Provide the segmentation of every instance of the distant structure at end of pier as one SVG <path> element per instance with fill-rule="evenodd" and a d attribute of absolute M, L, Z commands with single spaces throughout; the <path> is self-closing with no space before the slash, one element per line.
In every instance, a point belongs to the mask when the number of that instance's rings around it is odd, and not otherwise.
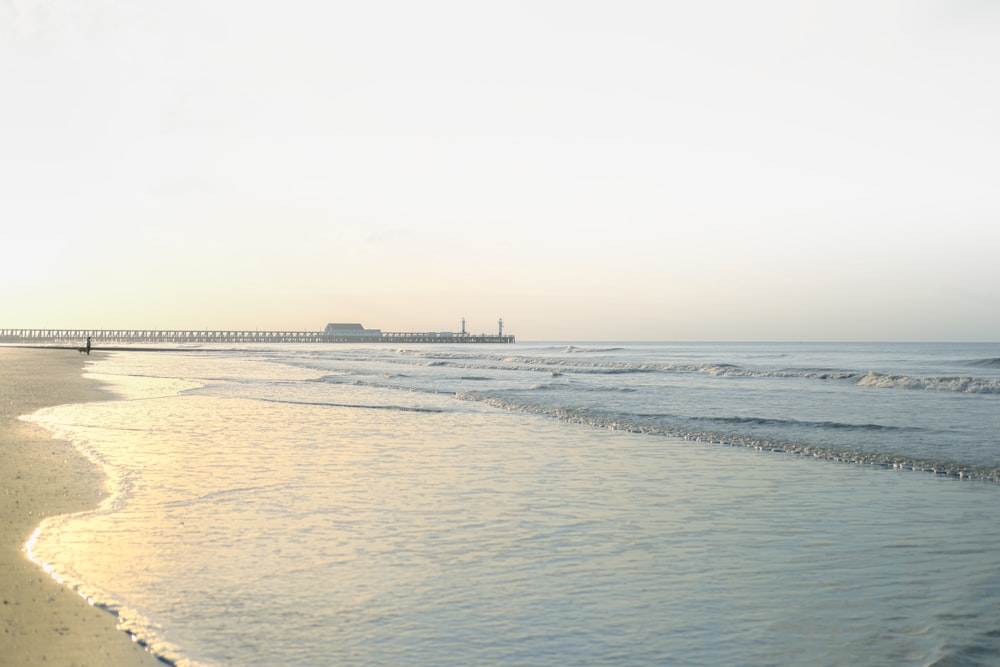
<path fill-rule="evenodd" d="M 380 329 L 369 329 L 358 323 L 328 323 L 321 334 L 328 338 L 328 342 L 443 342 L 466 343 L 515 343 L 514 335 L 503 335 L 503 320 L 499 319 L 498 334 L 471 334 L 466 331 L 466 321 L 463 316 L 459 332 L 444 331 L 422 332 L 385 332 Z"/>

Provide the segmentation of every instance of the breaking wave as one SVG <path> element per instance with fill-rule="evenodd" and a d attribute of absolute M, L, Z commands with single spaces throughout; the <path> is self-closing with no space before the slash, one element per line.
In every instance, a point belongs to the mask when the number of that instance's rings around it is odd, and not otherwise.
<path fill-rule="evenodd" d="M 985 394 L 993 394 L 1000 393 L 1000 379 L 991 379 L 968 377 L 915 377 L 900 375 L 890 375 L 870 372 L 858 381 L 859 386 L 886 389 L 926 390 L 966 393 Z"/>
<path fill-rule="evenodd" d="M 972 366 L 990 368 L 1000 368 L 1000 356 L 995 358 L 990 358 L 974 360 L 966 364 Z"/>
<path fill-rule="evenodd" d="M 827 382 L 851 382 L 863 387 L 883 389 L 927 390 L 977 394 L 1000 394 L 1000 378 L 986 378 L 970 376 L 930 377 L 902 375 L 834 368 L 795 368 L 755 369 L 725 362 L 677 363 L 606 361 L 577 357 L 544 357 L 525 355 L 496 355 L 455 352 L 436 352 L 400 350 L 396 359 L 388 362 L 400 365 L 469 371 L 460 378 L 471 380 L 489 380 L 494 374 L 514 371 L 543 372 L 552 377 L 574 375 L 604 375 L 609 376 L 651 374 L 701 375 L 720 378 L 793 379 L 797 378 Z M 1000 358 L 988 358 L 969 363 L 982 367 L 1000 366 Z M 318 379 L 325 382 L 343 382 L 343 374 L 330 374 Z M 578 348 L 569 345 L 575 351 L 611 351 L 622 348 Z"/>

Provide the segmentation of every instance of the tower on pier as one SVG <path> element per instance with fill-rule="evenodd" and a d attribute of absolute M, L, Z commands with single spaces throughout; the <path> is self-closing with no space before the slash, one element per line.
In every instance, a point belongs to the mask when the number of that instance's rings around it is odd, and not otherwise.
<path fill-rule="evenodd" d="M 502 317 L 500 317 L 498 323 L 498 335 L 502 337 L 503 335 L 503 322 Z"/>

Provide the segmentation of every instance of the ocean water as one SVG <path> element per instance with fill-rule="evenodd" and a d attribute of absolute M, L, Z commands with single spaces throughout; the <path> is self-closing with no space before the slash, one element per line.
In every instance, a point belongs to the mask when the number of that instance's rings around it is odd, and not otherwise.
<path fill-rule="evenodd" d="M 27 546 L 32 557 L 69 586 L 120 616 L 122 624 L 159 655 L 179 665 L 787 665 L 991 665 L 1000 655 L 1000 344 L 520 344 L 515 345 L 287 346 L 113 352 L 89 362 L 88 372 L 115 390 L 118 400 L 44 409 L 30 418 L 77 444 L 106 470 L 110 494 L 97 511 L 45 520 Z"/>

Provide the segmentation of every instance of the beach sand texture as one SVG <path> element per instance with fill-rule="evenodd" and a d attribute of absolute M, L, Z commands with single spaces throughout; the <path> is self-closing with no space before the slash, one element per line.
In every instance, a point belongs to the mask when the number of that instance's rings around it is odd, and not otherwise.
<path fill-rule="evenodd" d="M 86 510 L 97 505 L 102 496 L 102 473 L 68 442 L 53 439 L 49 431 L 17 419 L 42 407 L 107 398 L 96 383 L 82 378 L 83 357 L 67 350 L 0 348 L 0 666 L 42 664 L 68 666 L 160 665 L 164 664 L 131 640 L 128 634 L 117 629 L 114 615 L 90 605 L 73 591 L 57 583 L 24 555 L 24 544 L 43 517 Z"/>

